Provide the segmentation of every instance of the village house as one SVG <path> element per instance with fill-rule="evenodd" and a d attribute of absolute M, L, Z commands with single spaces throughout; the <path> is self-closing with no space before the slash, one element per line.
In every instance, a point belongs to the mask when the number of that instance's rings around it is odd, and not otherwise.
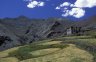
<path fill-rule="evenodd" d="M 67 28 L 66 33 L 68 36 L 71 35 L 82 35 L 83 33 L 82 29 L 80 28 L 82 27 L 75 27 L 71 26 L 70 28 Z"/>

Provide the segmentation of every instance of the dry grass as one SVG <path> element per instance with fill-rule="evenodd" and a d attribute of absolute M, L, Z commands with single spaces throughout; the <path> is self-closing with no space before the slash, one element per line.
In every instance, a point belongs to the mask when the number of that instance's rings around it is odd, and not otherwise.
<path fill-rule="evenodd" d="M 2 58 L 1 57 L 0 62 L 19 62 L 17 58 L 11 57 L 7 57 L 9 58 Z"/>
<path fill-rule="evenodd" d="M 9 55 L 9 52 L 11 52 L 19 49 L 19 47 L 14 47 L 16 48 L 13 48 L 0 52 L 0 58 L 5 57 Z"/>
<path fill-rule="evenodd" d="M 50 54 L 55 53 L 55 52 L 60 50 L 60 48 L 50 48 L 48 49 L 43 49 L 35 51 L 30 52 L 30 54 L 34 55 L 35 56 L 42 56 Z"/>
<path fill-rule="evenodd" d="M 59 44 L 63 41 L 52 41 L 48 42 L 41 43 L 38 45 L 51 45 L 55 44 Z"/>
<path fill-rule="evenodd" d="M 91 36 L 67 36 L 69 37 L 65 37 L 63 38 L 74 39 L 88 39 L 93 37 Z"/>
<path fill-rule="evenodd" d="M 61 50 L 56 52 L 52 54 L 51 54 L 41 57 L 29 59 L 22 61 L 20 62 L 70 62 L 74 61 L 74 62 L 77 60 L 75 59 L 79 59 L 76 61 L 81 62 L 79 61 L 86 62 L 92 62 L 93 56 L 91 54 L 84 50 L 82 50 L 76 47 L 75 45 L 71 44 L 70 45 L 70 46 Z M 50 50 L 51 50 L 51 49 L 50 48 Z M 39 53 L 39 52 L 38 51 L 38 53 Z M 42 53 L 43 55 L 43 52 Z"/>
<path fill-rule="evenodd" d="M 79 37 L 74 36 L 72 37 L 65 37 L 61 38 L 58 40 L 54 39 L 56 40 L 49 40 L 37 42 L 35 42 L 29 45 L 22 46 L 22 48 L 24 48 L 25 51 L 29 53 L 27 54 L 31 54 L 29 56 L 31 55 L 36 56 L 36 57 L 25 59 L 20 61 L 15 57 L 8 57 L 9 53 L 15 51 L 15 50 L 19 50 L 21 48 L 19 47 L 14 48 L 4 51 L 0 52 L 0 62 L 93 62 L 93 55 L 87 51 L 85 50 L 83 50 L 79 48 L 74 44 L 69 44 L 72 42 L 79 42 L 81 44 L 96 45 L 96 39 L 94 39 L 88 36 L 89 37 L 83 36 L 77 36 Z M 63 45 L 64 41 L 66 43 L 67 41 L 69 46 L 66 47 L 61 49 L 62 48 L 58 48 Z M 47 45 L 51 45 L 51 46 L 47 48 L 48 47 L 44 48 L 44 46 L 49 46 Z M 55 45 L 56 47 L 54 48 L 50 48 Z M 36 45 L 38 46 L 33 47 L 31 46 Z M 32 51 L 27 51 L 31 49 L 32 49 Z M 28 55 L 25 54 L 25 56 L 29 57 L 28 56 Z M 21 52 L 25 52 L 22 50 L 21 50 Z M 62 40 L 63 39 L 65 40 Z M 37 50 L 34 50 L 35 49 Z"/>

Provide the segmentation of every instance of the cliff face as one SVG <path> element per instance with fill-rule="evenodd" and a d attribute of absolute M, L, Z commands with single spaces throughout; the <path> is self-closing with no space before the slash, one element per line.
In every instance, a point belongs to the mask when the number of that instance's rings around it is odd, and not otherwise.
<path fill-rule="evenodd" d="M 96 18 L 93 18 L 95 17 L 89 19 L 85 21 L 76 22 L 67 20 L 68 19 L 57 18 L 41 19 L 29 19 L 23 16 L 21 16 L 17 18 L 8 18 L 0 19 L 0 50 L 3 50 L 13 47 L 20 45 L 28 44 L 29 43 L 33 43 L 31 42 L 47 38 L 51 38 L 63 36 L 66 34 L 66 29 L 71 26 L 79 26 L 88 28 L 91 27 L 96 27 Z"/>

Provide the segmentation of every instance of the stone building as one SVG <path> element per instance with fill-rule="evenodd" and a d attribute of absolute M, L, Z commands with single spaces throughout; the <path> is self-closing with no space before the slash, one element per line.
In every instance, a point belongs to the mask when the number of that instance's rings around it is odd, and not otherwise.
<path fill-rule="evenodd" d="M 68 35 L 81 35 L 83 33 L 81 27 L 75 27 L 71 26 L 70 28 L 67 28 L 66 33 Z"/>

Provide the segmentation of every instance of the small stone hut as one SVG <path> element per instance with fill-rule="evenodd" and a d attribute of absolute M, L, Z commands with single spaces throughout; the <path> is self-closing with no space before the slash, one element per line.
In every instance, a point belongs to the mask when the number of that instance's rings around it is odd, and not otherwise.
<path fill-rule="evenodd" d="M 75 27 L 71 26 L 70 28 L 67 28 L 66 33 L 68 35 L 79 35 L 83 34 L 81 27 Z"/>

